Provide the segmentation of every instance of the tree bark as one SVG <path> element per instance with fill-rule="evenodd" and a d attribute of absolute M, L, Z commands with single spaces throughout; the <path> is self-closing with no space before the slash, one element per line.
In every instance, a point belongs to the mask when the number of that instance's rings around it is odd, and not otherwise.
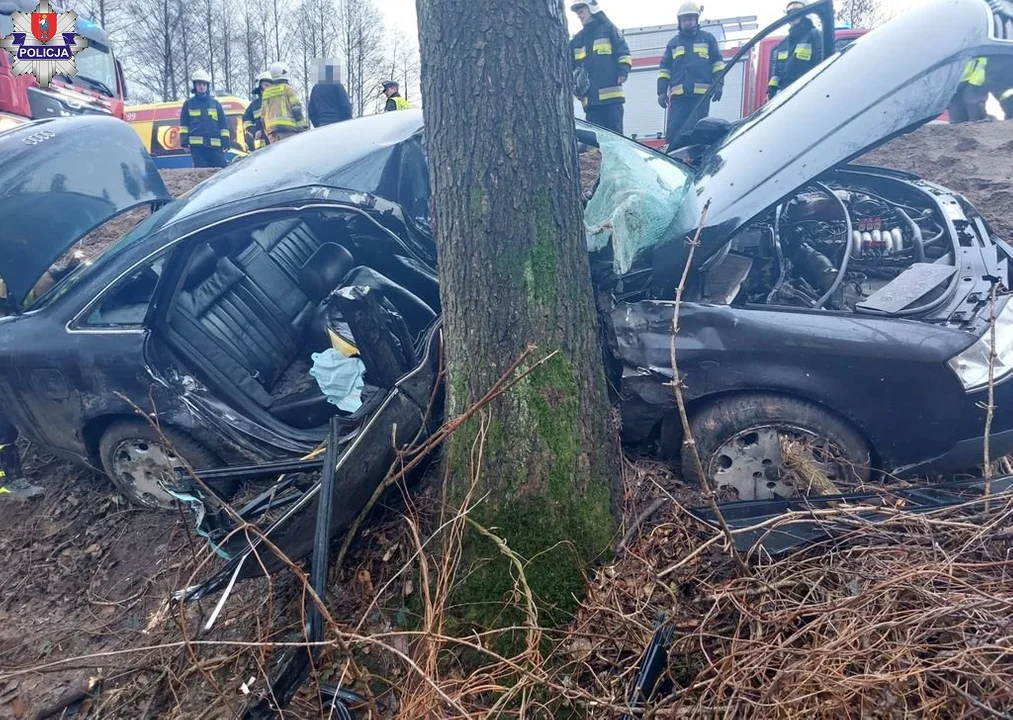
<path fill-rule="evenodd" d="M 477 419 L 456 434 L 446 456 L 449 498 L 460 502 L 477 470 L 477 498 L 487 495 L 469 516 L 497 534 L 527 561 L 526 578 L 538 599 L 540 616 L 548 624 L 564 621 L 584 592 L 586 567 L 607 549 L 614 534 L 619 453 L 607 397 L 589 270 L 581 207 L 564 8 L 560 0 L 520 0 L 481 4 L 470 0 L 417 0 L 427 149 L 438 254 L 450 415 L 457 414 L 487 391 L 531 342 L 539 346 L 532 363 L 554 351 L 558 353 L 491 408 L 482 463 L 472 469 L 472 449 L 479 427 Z M 466 605 L 465 620 L 481 623 L 511 621 L 496 604 L 509 596 L 514 584 L 507 564 L 490 541 L 474 533 L 465 540 L 464 584 L 455 602 Z"/>

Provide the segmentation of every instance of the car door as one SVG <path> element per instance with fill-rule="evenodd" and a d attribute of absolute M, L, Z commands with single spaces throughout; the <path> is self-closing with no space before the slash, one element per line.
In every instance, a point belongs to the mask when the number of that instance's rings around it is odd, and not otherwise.
<path fill-rule="evenodd" d="M 151 413 L 157 395 L 152 394 L 153 380 L 145 361 L 145 345 L 148 333 L 146 320 L 152 300 L 170 256 L 170 249 L 164 249 L 136 262 L 109 278 L 92 300 L 86 303 L 59 332 L 39 333 L 35 341 L 14 354 L 17 377 L 22 384 L 20 395 L 23 407 L 32 417 L 38 439 L 55 449 L 63 449 L 79 455 L 89 439 L 86 434 L 89 421 L 110 414 L 131 414 L 138 409 Z"/>

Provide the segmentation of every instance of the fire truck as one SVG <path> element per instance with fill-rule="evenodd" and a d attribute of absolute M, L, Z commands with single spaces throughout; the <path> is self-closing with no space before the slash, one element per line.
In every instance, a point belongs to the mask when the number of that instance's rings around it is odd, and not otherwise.
<path fill-rule="evenodd" d="M 99 25 L 90 19 L 78 17 L 75 31 L 89 40 L 89 46 L 75 55 L 76 76 L 56 76 L 47 89 L 42 89 L 32 75 L 13 76 L 10 54 L 0 50 L 0 128 L 36 119 L 84 114 L 109 114 L 122 119 L 127 89 L 121 64 L 114 54 L 108 33 Z M 10 33 L 10 16 L 0 14 L 0 34 Z"/>
<path fill-rule="evenodd" d="M 667 43 L 678 31 L 678 25 L 628 28 L 622 31 L 632 54 L 632 69 L 625 85 L 626 99 L 624 115 L 624 130 L 626 135 L 647 145 L 658 148 L 663 147 L 666 110 L 658 106 L 656 84 L 659 64 Z M 722 100 L 711 103 L 710 116 L 733 121 L 751 114 L 765 102 L 773 51 L 787 34 L 783 32 L 762 39 L 738 62 L 730 68 L 725 77 Z M 731 60 L 758 27 L 756 16 L 741 16 L 701 22 L 701 27 L 715 36 L 726 62 Z M 835 29 L 835 50 L 839 51 L 865 33 L 866 29 L 839 27 Z M 578 101 L 575 106 L 579 118 L 584 116 Z"/>

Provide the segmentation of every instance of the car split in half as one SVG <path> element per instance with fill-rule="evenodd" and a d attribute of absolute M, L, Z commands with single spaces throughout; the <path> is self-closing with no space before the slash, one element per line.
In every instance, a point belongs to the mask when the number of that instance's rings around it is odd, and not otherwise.
<path fill-rule="evenodd" d="M 795 442 L 843 489 L 879 473 L 910 477 L 972 468 L 981 461 L 993 313 L 995 338 L 993 456 L 1013 451 L 1013 307 L 1006 296 L 1013 252 L 977 210 L 955 192 L 910 174 L 849 164 L 870 149 L 936 118 L 945 110 L 967 60 L 978 55 L 1013 55 L 1008 4 L 971 0 L 927 0 L 835 54 L 750 116 L 728 126 L 708 124 L 689 164 L 578 120 L 583 162 L 597 163 L 597 180 L 585 208 L 592 279 L 604 317 L 604 360 L 622 416 L 625 442 L 678 458 L 681 430 L 670 385 L 669 341 L 675 292 L 704 203 L 710 202 L 682 308 L 678 347 L 690 419 L 705 470 L 728 498 L 755 499 L 789 496 L 799 491 L 783 458 L 786 442 Z M 405 111 L 329 125 L 254 153 L 173 201 L 134 131 L 115 118 L 46 119 L 0 133 L 0 227 L 4 227 L 0 263 L 10 311 L 0 322 L 0 408 L 26 438 L 49 450 L 102 469 L 133 502 L 167 508 L 177 496 L 165 491 L 166 470 L 183 459 L 196 469 L 301 458 L 323 441 L 331 415 L 341 415 L 344 468 L 337 492 L 370 496 L 392 460 L 391 426 L 403 444 L 427 435 L 440 419 L 431 406 L 440 365 L 440 302 L 421 113 Z M 349 412 L 329 403 L 309 373 L 311 355 L 331 346 L 327 322 L 337 312 L 347 323 L 366 370 L 360 405 Z M 129 209 L 153 204 L 154 212 L 91 262 L 82 264 L 38 296 L 27 299 L 37 279 L 95 228 Z M 685 476 L 696 477 L 694 464 L 683 461 Z"/>

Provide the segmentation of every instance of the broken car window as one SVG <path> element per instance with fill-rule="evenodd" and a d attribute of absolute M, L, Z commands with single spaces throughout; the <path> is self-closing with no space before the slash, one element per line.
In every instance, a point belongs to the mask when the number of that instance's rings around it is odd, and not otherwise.
<path fill-rule="evenodd" d="M 616 275 L 624 275 L 632 269 L 637 258 L 662 242 L 687 233 L 695 227 L 695 220 L 684 206 L 687 194 L 693 183 L 693 174 L 690 169 L 631 140 L 601 131 L 597 136 L 600 154 L 600 171 L 599 182 L 585 208 L 588 250 L 593 252 L 604 248 L 611 241 Z"/>
<path fill-rule="evenodd" d="M 146 263 L 115 285 L 103 295 L 84 323 L 87 327 L 111 327 L 138 326 L 142 325 L 146 315 L 164 266 L 167 253 L 163 253 L 153 262 Z"/>

